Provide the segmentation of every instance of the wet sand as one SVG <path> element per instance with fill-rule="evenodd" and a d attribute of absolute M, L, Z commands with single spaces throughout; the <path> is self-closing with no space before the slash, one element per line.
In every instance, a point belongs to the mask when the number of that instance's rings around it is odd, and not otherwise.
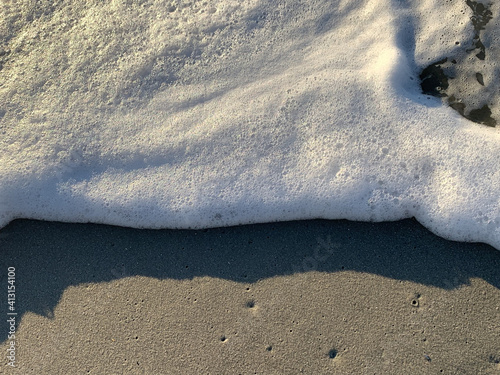
<path fill-rule="evenodd" d="M 500 252 L 486 245 L 450 242 L 433 235 L 413 220 L 377 224 L 340 221 L 309 221 L 267 224 L 196 231 L 140 230 L 90 224 L 69 224 L 19 220 L 0 230 L 0 260 L 2 283 L 7 290 L 7 267 L 16 267 L 16 368 L 0 367 L 1 374 L 392 374 L 500 374 Z M 5 317 L 1 334 L 2 363 L 7 365 L 8 325 Z M 7 306 L 4 302 L 3 315 L 7 318 Z"/>

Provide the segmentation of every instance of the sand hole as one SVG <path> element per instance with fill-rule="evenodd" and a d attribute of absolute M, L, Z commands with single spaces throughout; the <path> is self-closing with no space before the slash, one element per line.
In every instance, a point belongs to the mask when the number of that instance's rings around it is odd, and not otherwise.
<path fill-rule="evenodd" d="M 331 359 L 337 358 L 336 357 L 338 353 L 337 350 L 333 349 L 332 349 L 328 352 L 328 357 Z"/>

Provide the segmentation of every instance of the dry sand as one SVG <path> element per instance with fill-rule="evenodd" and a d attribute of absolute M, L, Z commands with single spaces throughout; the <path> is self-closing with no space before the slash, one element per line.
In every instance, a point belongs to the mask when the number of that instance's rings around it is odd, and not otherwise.
<path fill-rule="evenodd" d="M 314 221 L 268 224 L 200 231 L 140 230 L 88 224 L 66 224 L 19 220 L 0 230 L 0 240 L 2 285 L 7 289 L 7 266 L 16 267 L 16 309 L 19 314 L 16 336 L 16 368 L 0 367 L 1 374 L 380 374 L 500 374 L 500 252 L 486 245 L 449 242 L 431 234 L 414 221 L 375 224 L 340 221 Z M 7 364 L 7 305 L 3 302 L 2 363 Z"/>

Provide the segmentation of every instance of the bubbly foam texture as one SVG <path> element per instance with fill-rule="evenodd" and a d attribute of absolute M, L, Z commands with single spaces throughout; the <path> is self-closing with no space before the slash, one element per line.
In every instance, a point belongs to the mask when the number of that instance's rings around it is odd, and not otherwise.
<path fill-rule="evenodd" d="M 456 39 L 467 40 L 473 33 L 469 8 L 461 1 L 422 0 L 410 7 L 399 1 L 216 1 L 75 1 L 45 2 L 32 8 L 10 5 L 0 10 L 1 65 L 0 78 L 0 225 L 18 217 L 79 222 L 96 222 L 143 228 L 197 228 L 283 220 L 318 218 L 383 221 L 414 217 L 434 232 L 450 239 L 487 242 L 500 249 L 500 174 L 496 162 L 500 154 L 500 132 L 468 121 L 436 99 L 421 94 L 417 75 L 426 64 L 453 51 Z"/>
<path fill-rule="evenodd" d="M 486 105 L 491 110 L 491 116 L 496 122 L 500 121 L 500 76 L 498 72 L 498 62 L 500 58 L 500 16 L 500 3 L 496 2 L 476 1 L 469 1 L 470 6 L 477 12 L 472 16 L 476 25 L 474 35 L 469 40 L 465 40 L 460 43 L 460 47 L 452 58 L 453 62 L 449 72 L 453 78 L 448 81 L 450 86 L 447 91 L 448 95 L 459 99 L 464 106 L 464 115 L 469 115 L 471 110 L 478 109 Z"/>

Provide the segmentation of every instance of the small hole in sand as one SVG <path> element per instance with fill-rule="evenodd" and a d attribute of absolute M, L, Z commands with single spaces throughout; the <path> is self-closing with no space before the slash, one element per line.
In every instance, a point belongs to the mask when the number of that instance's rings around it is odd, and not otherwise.
<path fill-rule="evenodd" d="M 338 352 L 334 349 L 331 349 L 328 353 L 328 357 L 332 359 L 333 359 L 337 356 Z"/>

